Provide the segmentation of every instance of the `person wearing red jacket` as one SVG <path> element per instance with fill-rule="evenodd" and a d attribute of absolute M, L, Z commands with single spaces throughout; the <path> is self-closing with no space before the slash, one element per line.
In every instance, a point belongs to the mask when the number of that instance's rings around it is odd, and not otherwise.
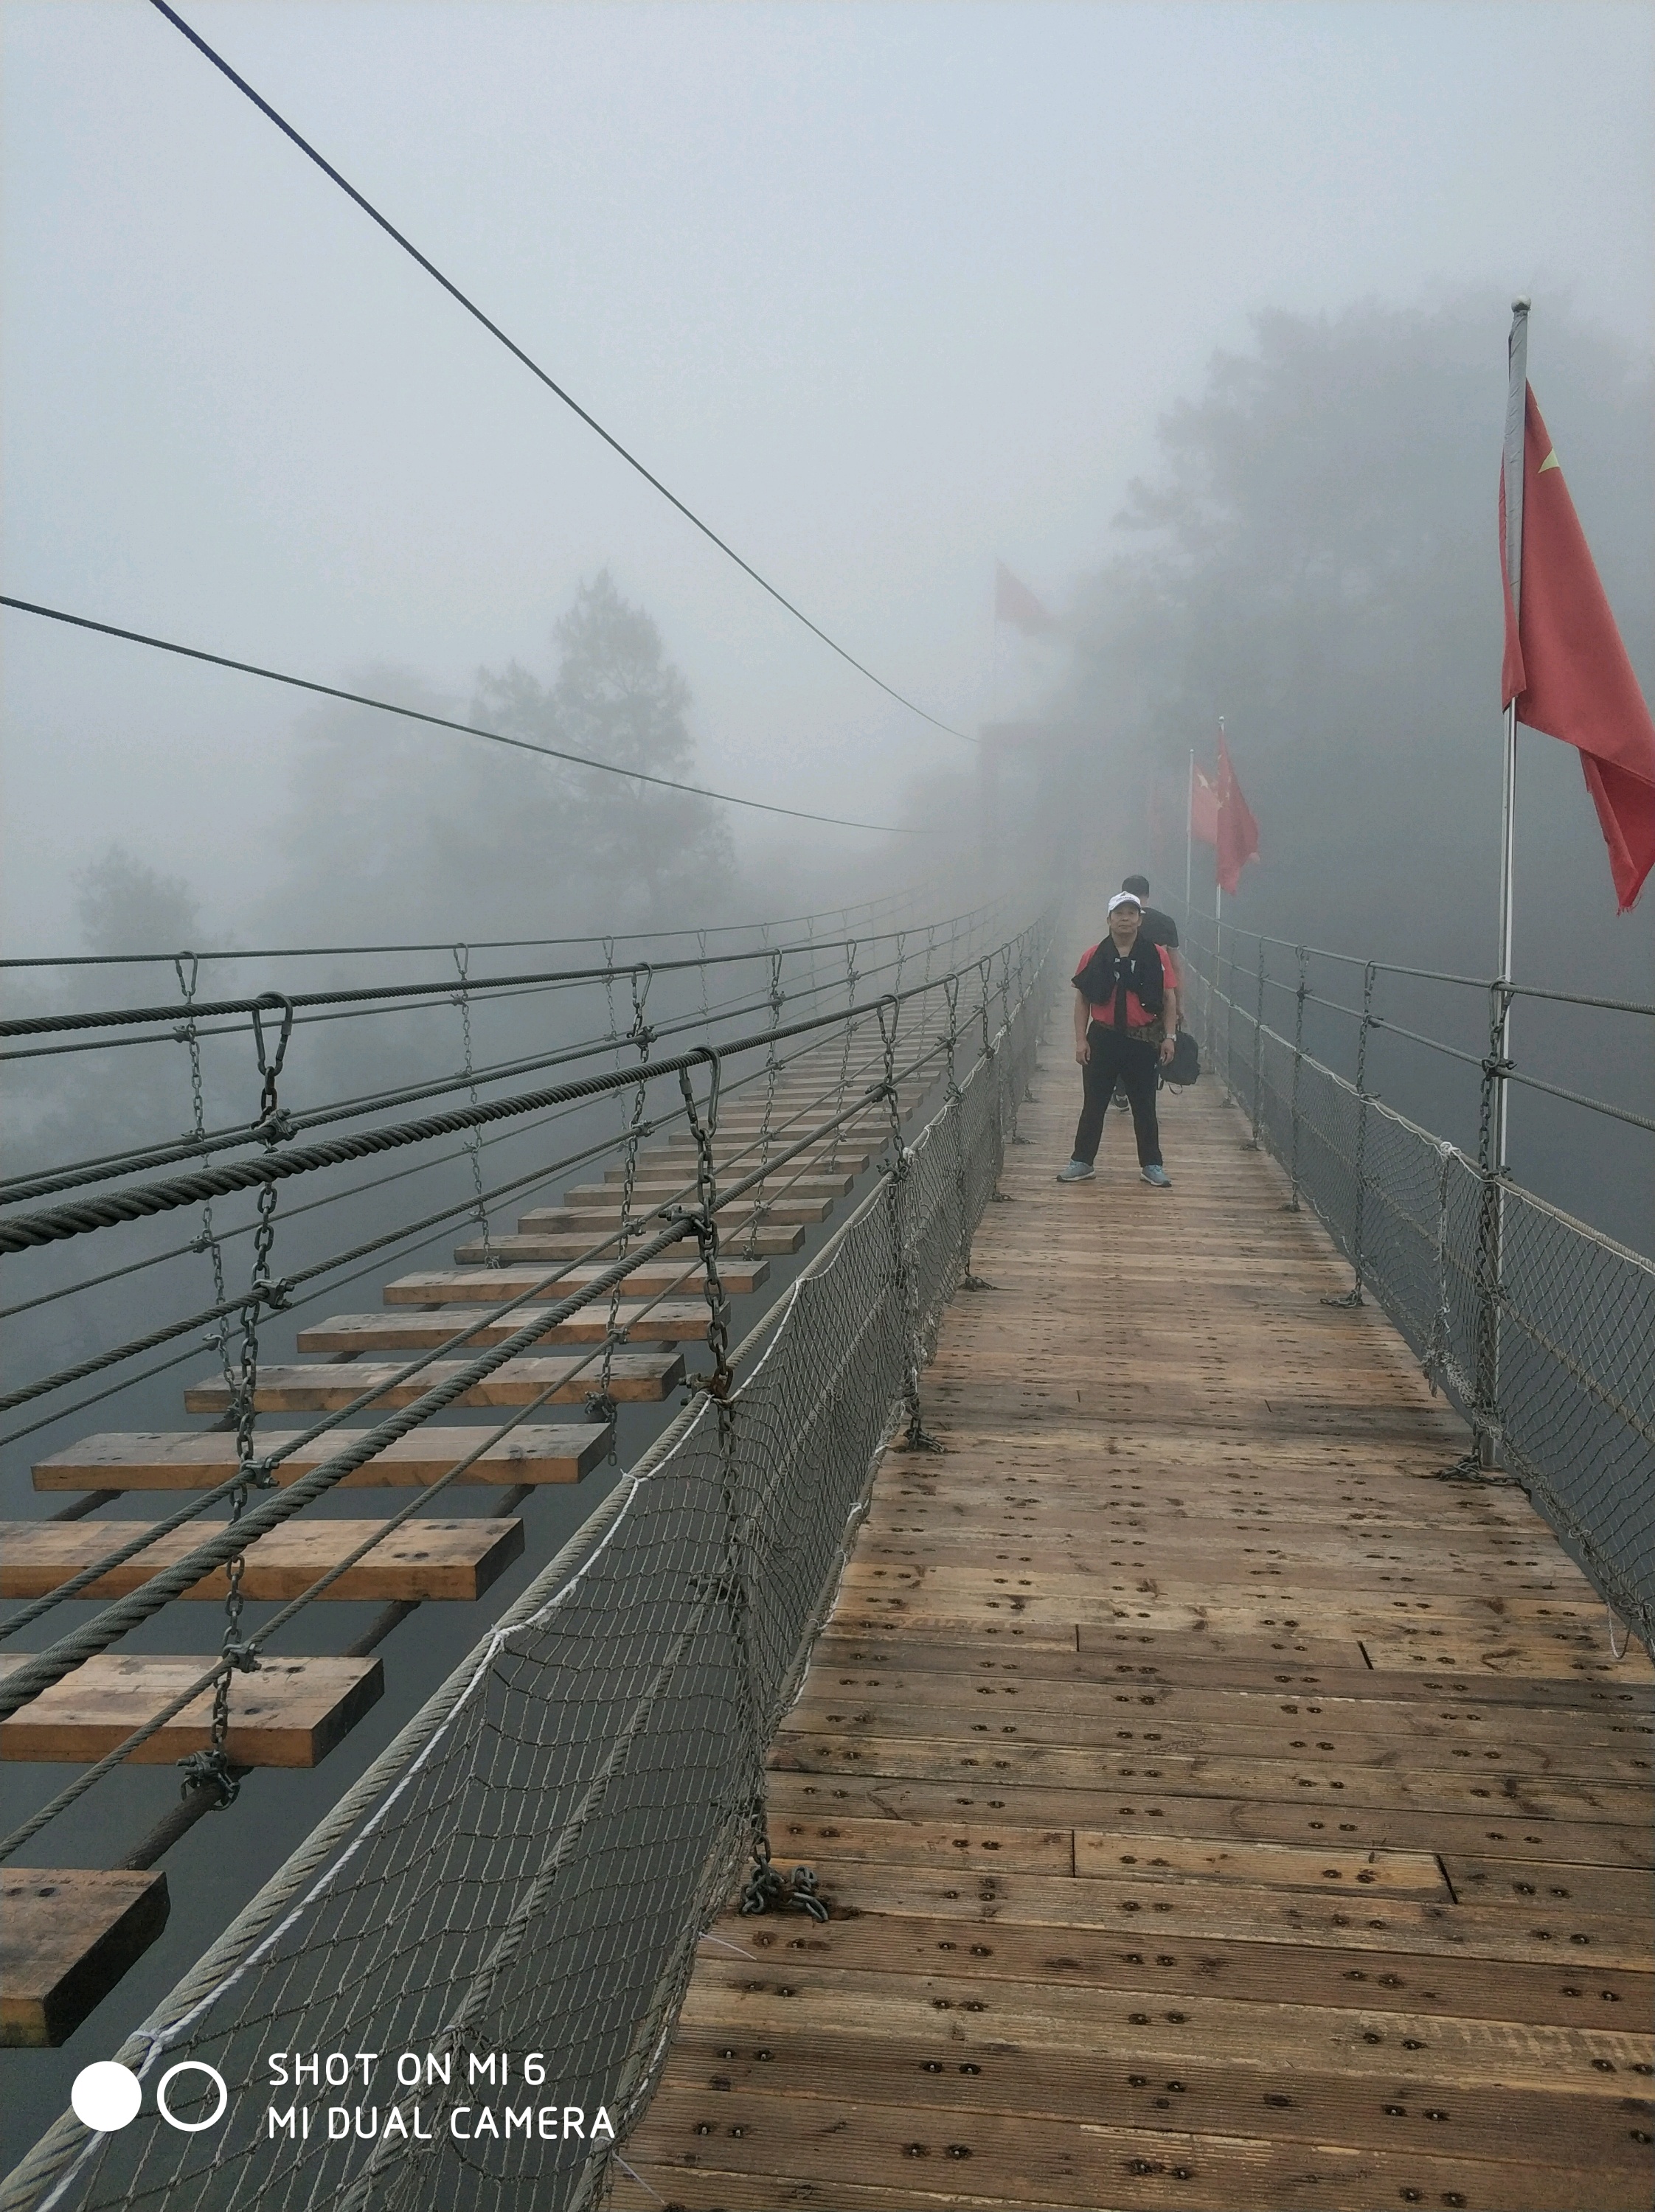
<path fill-rule="evenodd" d="M 1091 1179 L 1110 1098 L 1119 1079 L 1131 1107 L 1141 1180 L 1157 1189 L 1171 1187 L 1161 1157 L 1156 1105 L 1157 1066 L 1171 1060 L 1177 1017 L 1177 977 L 1166 948 L 1151 943 L 1142 930 L 1143 908 L 1136 894 L 1122 890 L 1108 901 L 1108 935 L 1084 953 L 1073 976 L 1076 992 L 1074 1012 L 1075 1059 L 1083 1069 L 1084 1101 L 1070 1160 L 1056 1175 L 1065 1183 Z"/>

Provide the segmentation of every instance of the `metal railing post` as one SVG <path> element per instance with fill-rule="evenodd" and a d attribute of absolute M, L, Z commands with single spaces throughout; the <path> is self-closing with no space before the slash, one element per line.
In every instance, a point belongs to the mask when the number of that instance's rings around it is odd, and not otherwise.
<path fill-rule="evenodd" d="M 1300 1211 L 1299 1166 L 1301 1119 L 1299 1104 L 1301 1073 L 1304 1057 L 1304 1012 L 1308 992 L 1308 950 L 1301 945 L 1294 948 L 1299 972 L 1295 997 L 1293 1063 L 1291 1089 L 1290 1198 L 1283 1210 Z"/>
<path fill-rule="evenodd" d="M 1512 993 L 1503 979 L 1490 988 L 1489 1048 L 1483 1061 L 1480 1097 L 1478 1159 L 1480 1181 L 1476 1271 L 1476 1337 L 1472 1419 L 1475 1458 L 1477 1468 L 1488 1471 L 1500 1466 L 1501 1425 L 1500 1409 L 1500 1313 L 1502 1294 L 1506 1089 L 1512 1062 L 1506 1055 Z"/>
<path fill-rule="evenodd" d="M 1235 933 L 1232 927 L 1229 954 L 1228 988 L 1226 999 L 1224 1085 L 1224 1104 L 1232 1107 L 1236 1104 L 1233 1085 L 1235 998 L 1236 975 L 1234 945 Z"/>
<path fill-rule="evenodd" d="M 1267 974 L 1266 940 L 1261 933 L 1258 943 L 1256 1006 L 1252 1077 L 1251 1134 L 1246 1148 L 1256 1151 L 1260 1148 L 1262 1100 L 1262 1042 Z"/>
<path fill-rule="evenodd" d="M 1366 1080 L 1366 1058 L 1369 1034 L 1373 1022 L 1372 1002 L 1377 977 L 1377 964 L 1370 961 L 1364 967 L 1363 1006 L 1357 1041 L 1355 1085 L 1359 1102 L 1355 1153 L 1355 1187 L 1353 1211 L 1352 1237 L 1353 1286 L 1348 1293 L 1323 1301 L 1329 1305 L 1354 1306 L 1364 1304 L 1364 1238 L 1366 1181 L 1366 1141 L 1369 1120 Z"/>

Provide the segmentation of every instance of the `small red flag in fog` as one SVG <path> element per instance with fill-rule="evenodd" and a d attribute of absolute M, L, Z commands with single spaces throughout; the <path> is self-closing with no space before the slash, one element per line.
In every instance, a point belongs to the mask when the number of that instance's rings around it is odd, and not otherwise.
<path fill-rule="evenodd" d="M 1232 895 L 1237 891 L 1244 867 L 1258 855 L 1258 827 L 1238 787 L 1221 726 L 1219 736 L 1219 765 L 1217 783 L 1216 870 L 1218 883 L 1223 890 Z"/>
<path fill-rule="evenodd" d="M 1217 787 L 1203 770 L 1192 763 L 1190 795 L 1190 833 L 1195 841 L 1214 846 L 1219 842 L 1219 798 Z"/>
<path fill-rule="evenodd" d="M 1521 505 L 1514 546 L 1508 538 L 1505 473 L 1500 486 L 1500 532 L 1506 572 L 1503 705 L 1515 704 L 1519 721 L 1576 748 L 1605 841 L 1620 910 L 1629 910 L 1655 863 L 1655 729 L 1616 626 L 1532 390 L 1526 384 Z"/>
<path fill-rule="evenodd" d="M 1009 623 L 1025 635 L 1038 635 L 1056 629 L 1058 624 L 1031 592 L 1001 563 L 996 562 L 995 621 Z"/>

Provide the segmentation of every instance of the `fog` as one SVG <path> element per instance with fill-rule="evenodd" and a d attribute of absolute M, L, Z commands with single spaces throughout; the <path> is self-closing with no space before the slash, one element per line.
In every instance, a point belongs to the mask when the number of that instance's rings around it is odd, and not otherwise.
<path fill-rule="evenodd" d="M 1646 359 L 1652 329 L 1651 15 L 1642 7 L 198 7 L 203 33 L 618 437 L 849 650 L 945 721 L 1040 709 L 1070 681 L 1067 640 L 995 645 L 991 577 L 999 556 L 1058 613 L 1084 615 L 1133 480 L 1156 469 L 1158 423 L 1203 391 L 1214 349 L 1250 350 L 1256 313 L 1337 318 L 1360 301 L 1427 317 L 1463 301 L 1440 407 L 1425 348 L 1407 393 L 1409 449 L 1455 447 L 1456 546 L 1482 577 L 1474 613 L 1436 659 L 1494 727 L 1490 495 L 1503 398 L 1505 301 L 1518 288 L 1536 295 L 1531 368 L 1623 621 L 1648 603 L 1647 504 L 1621 445 L 1631 407 L 1580 364 Z M 553 626 L 601 570 L 654 619 L 688 687 L 697 780 L 774 802 L 935 829 L 971 785 L 973 754 L 897 707 L 793 623 L 472 324 L 156 15 L 134 0 L 63 7 L 5 8 L 4 575 L 18 594 L 304 673 L 472 706 L 481 669 L 556 678 Z M 187 886 L 217 942 L 382 935 L 339 868 L 384 883 L 386 851 L 464 792 L 484 849 L 525 786 L 510 757 L 361 714 L 323 730 L 269 686 L 4 617 L 8 949 L 72 947 L 76 871 L 113 842 Z M 729 816 L 744 903 L 797 910 L 913 867 L 931 844 Z M 474 867 L 423 883 L 429 935 L 481 934 Z M 631 886 L 581 887 L 584 927 L 631 921 Z M 331 902 L 301 860 L 322 839 L 338 855 Z M 1189 702 L 1194 743 L 1215 695 L 1247 690 L 1244 670 Z M 1293 833 L 1272 786 L 1269 857 L 1279 871 Z M 545 894 L 514 854 L 521 897 Z"/>

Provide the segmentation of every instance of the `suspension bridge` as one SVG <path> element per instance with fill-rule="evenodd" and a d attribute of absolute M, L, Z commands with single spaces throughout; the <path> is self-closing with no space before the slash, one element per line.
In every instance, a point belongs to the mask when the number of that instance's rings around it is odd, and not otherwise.
<path fill-rule="evenodd" d="M 1347 1004 L 1305 949 L 1197 929 L 1187 956 L 1204 1077 L 1162 1103 L 1173 1192 L 1141 1186 L 1110 1126 L 1096 1183 L 1058 1188 L 1076 1088 L 1062 1036 L 1074 931 L 1025 898 L 947 915 L 924 889 L 824 915 L 643 940 L 292 951 L 51 968 L 0 1033 L 20 1082 L 93 1067 L 122 1111 L 0 1187 L 11 1354 L 0 1751 L 8 1765 L 4 2027 L 28 2126 L 0 2206 L 835 2207 L 1469 2206 L 1504 2212 L 1646 2205 L 1651 2146 L 1650 1748 L 1655 1591 L 1655 1266 L 1382 1100 L 1370 1050 L 1416 1033 L 1376 1003 L 1377 962 Z M 100 2130 L 64 2109 L 70 2082 L 100 2059 L 137 2078 L 137 2116 Z M 1646 1139 L 1649 1122 L 1497 1057 L 1446 1046 L 1482 1088 L 1520 1079 Z M 1316 1028 L 1321 1006 L 1350 1017 L 1353 1073 Z"/>

